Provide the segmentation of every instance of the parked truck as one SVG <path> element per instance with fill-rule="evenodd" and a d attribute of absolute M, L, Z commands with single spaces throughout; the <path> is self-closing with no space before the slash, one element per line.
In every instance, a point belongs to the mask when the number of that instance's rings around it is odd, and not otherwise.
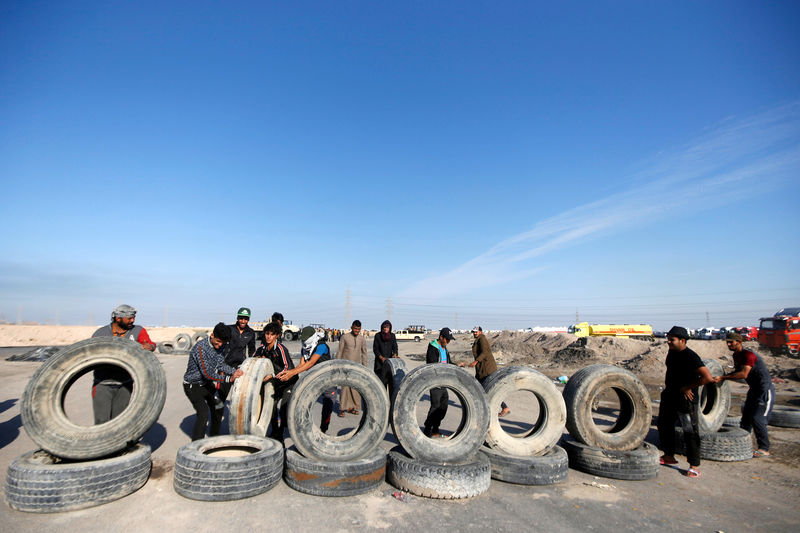
<path fill-rule="evenodd" d="M 300 328 L 292 323 L 291 321 L 285 321 L 282 330 L 282 337 L 284 341 L 298 340 L 300 333 Z M 269 321 L 260 321 L 249 323 L 250 327 L 255 330 L 257 340 L 263 340 L 263 329 Z"/>
<path fill-rule="evenodd" d="M 800 308 L 784 308 L 771 317 L 766 317 L 761 319 L 757 339 L 759 344 L 769 349 L 775 355 L 781 355 L 786 354 L 796 356 L 800 355 Z"/>
<path fill-rule="evenodd" d="M 651 326 L 640 324 L 636 325 L 622 324 L 589 324 L 586 322 L 582 322 L 569 327 L 568 332 L 574 334 L 579 337 L 598 336 L 611 336 L 627 338 L 628 337 L 653 337 L 653 331 Z"/>

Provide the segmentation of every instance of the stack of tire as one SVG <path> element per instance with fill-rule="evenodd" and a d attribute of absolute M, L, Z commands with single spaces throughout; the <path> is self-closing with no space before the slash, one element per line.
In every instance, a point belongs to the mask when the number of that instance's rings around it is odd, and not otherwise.
<path fill-rule="evenodd" d="M 749 432 L 740 428 L 726 424 L 727 416 L 730 406 L 731 399 L 729 381 L 723 381 L 719 383 L 713 383 L 703 386 L 698 389 L 699 400 L 698 405 L 698 421 L 700 433 L 700 455 L 702 459 L 723 462 L 741 461 L 751 459 L 753 454 L 752 440 Z M 720 363 L 714 360 L 704 358 L 703 362 L 713 376 L 723 375 L 723 369 Z M 682 427 L 676 426 L 676 452 L 685 454 L 685 446 Z"/>
<path fill-rule="evenodd" d="M 286 450 L 286 460 L 284 480 L 291 488 L 303 493 L 322 496 L 350 496 L 368 492 L 383 484 L 386 474 L 387 454 L 381 445 L 388 427 L 389 399 L 386 389 L 376 375 L 360 364 L 346 360 L 332 360 L 316 365 L 310 370 L 303 373 L 293 389 L 287 412 L 289 433 L 295 446 Z M 360 393 L 364 405 L 363 416 L 356 430 L 345 435 L 331 436 L 322 432 L 313 418 L 312 410 L 318 399 L 325 392 L 341 386 L 352 387 Z"/>
<path fill-rule="evenodd" d="M 78 342 L 61 350 L 43 363 L 27 384 L 21 403 L 21 416 L 26 433 L 41 449 L 29 452 L 13 460 L 8 469 L 5 490 L 7 503 L 14 509 L 27 512 L 48 513 L 86 508 L 119 499 L 139 489 L 148 479 L 151 468 L 150 445 L 137 442 L 158 419 L 166 399 L 166 377 L 159 361 L 151 352 L 142 349 L 138 343 L 126 339 L 100 337 Z M 64 400 L 71 385 L 100 363 L 122 367 L 133 379 L 132 393 L 127 408 L 120 414 L 103 425 L 79 426 L 69 420 L 64 410 Z"/>
<path fill-rule="evenodd" d="M 768 424 L 772 426 L 786 428 L 800 428 L 800 409 L 787 406 L 780 406 L 774 405 L 769 419 Z"/>
<path fill-rule="evenodd" d="M 583 368 L 570 377 L 563 392 L 567 413 L 566 426 L 571 437 L 564 436 L 561 442 L 569 457 L 569 463 L 572 468 L 591 474 L 609 478 L 627 480 L 645 480 L 657 476 L 659 469 L 659 453 L 656 447 L 644 441 L 650 427 L 652 407 L 647 389 L 637 376 L 627 370 L 611 365 L 596 364 Z M 593 411 L 601 394 L 609 389 L 615 393 L 619 401 L 619 416 L 609 431 L 604 431 L 593 421 Z"/>
<path fill-rule="evenodd" d="M 268 491 L 280 481 L 283 472 L 284 450 L 282 443 L 265 437 L 273 410 L 273 385 L 262 380 L 274 372 L 271 362 L 264 358 L 247 358 L 240 367 L 244 374 L 235 381 L 229 394 L 230 402 L 229 427 L 231 434 L 201 439 L 182 446 L 177 452 L 173 481 L 175 491 L 186 498 L 203 501 L 226 501 L 248 498 Z"/>
<path fill-rule="evenodd" d="M 387 481 L 398 488 L 419 496 L 443 499 L 467 498 L 479 495 L 489 489 L 491 478 L 491 465 L 488 456 L 480 452 L 489 428 L 489 403 L 483 390 L 473 375 L 453 365 L 438 364 L 421 366 L 408 373 L 398 386 L 392 413 L 392 423 L 394 434 L 401 446 L 389 451 Z M 418 425 L 416 411 L 419 400 L 428 390 L 435 387 L 446 387 L 458 397 L 463 411 L 462 423 L 456 432 L 448 438 L 436 439 L 425 436 Z"/>
<path fill-rule="evenodd" d="M 207 332 L 198 332 L 191 336 L 186 333 L 178 333 L 173 340 L 159 343 L 156 345 L 160 354 L 186 354 L 200 340 L 208 336 Z"/>
<path fill-rule="evenodd" d="M 485 445 L 481 452 L 490 458 L 492 478 L 507 482 L 526 485 L 547 485 L 565 481 L 568 471 L 568 459 L 566 451 L 557 444 L 563 433 L 566 422 L 566 407 L 562 395 L 550 379 L 530 367 L 512 366 L 501 369 L 490 376 L 484 384 L 490 410 L 490 422 Z M 523 436 L 514 436 L 503 430 L 498 417 L 502 401 L 515 391 L 527 391 L 534 395 L 539 405 L 539 416 L 532 430 Z"/>

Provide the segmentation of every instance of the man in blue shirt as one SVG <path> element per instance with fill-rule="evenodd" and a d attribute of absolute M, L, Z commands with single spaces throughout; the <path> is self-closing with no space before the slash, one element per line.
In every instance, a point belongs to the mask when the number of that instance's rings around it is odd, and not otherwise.
<path fill-rule="evenodd" d="M 430 400 L 430 406 L 428 414 L 424 424 L 424 435 L 435 438 L 440 437 L 439 428 L 441 422 L 445 416 L 448 408 L 449 396 L 446 387 L 435 387 L 429 390 Z M 440 363 L 445 364 L 453 364 L 446 347 L 448 343 L 454 339 L 450 329 L 446 327 L 440 330 L 439 337 L 429 344 L 426 355 L 426 364 L 433 364 Z"/>

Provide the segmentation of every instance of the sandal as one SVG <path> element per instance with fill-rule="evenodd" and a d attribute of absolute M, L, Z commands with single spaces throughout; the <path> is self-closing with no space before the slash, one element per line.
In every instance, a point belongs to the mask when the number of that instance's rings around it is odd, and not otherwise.
<path fill-rule="evenodd" d="M 678 461 L 673 459 L 671 460 L 667 460 L 663 455 L 659 460 L 660 465 L 674 465 L 678 463 Z"/>
<path fill-rule="evenodd" d="M 338 416 L 343 418 L 344 416 L 345 418 L 345 413 L 344 411 L 340 411 L 338 414 Z"/>
<path fill-rule="evenodd" d="M 695 478 L 700 477 L 700 472 L 695 469 L 690 467 L 686 472 L 686 476 L 690 478 Z"/>
<path fill-rule="evenodd" d="M 348 410 L 349 413 L 354 415 L 358 415 L 359 413 L 359 411 L 355 409 L 352 409 Z"/>
<path fill-rule="evenodd" d="M 769 457 L 771 454 L 767 451 L 758 450 L 754 451 L 753 456 L 755 458 L 765 457 Z"/>

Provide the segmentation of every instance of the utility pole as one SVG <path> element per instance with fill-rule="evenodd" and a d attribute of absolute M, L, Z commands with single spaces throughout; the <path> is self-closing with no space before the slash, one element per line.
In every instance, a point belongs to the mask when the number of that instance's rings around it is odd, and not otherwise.
<path fill-rule="evenodd" d="M 392 305 L 391 301 L 391 297 L 388 297 L 387 302 L 387 318 L 390 322 L 391 321 Z"/>
<path fill-rule="evenodd" d="M 351 323 L 351 296 L 350 289 L 348 286 L 346 293 L 345 319 L 345 323 L 344 326 L 348 328 Z"/>

